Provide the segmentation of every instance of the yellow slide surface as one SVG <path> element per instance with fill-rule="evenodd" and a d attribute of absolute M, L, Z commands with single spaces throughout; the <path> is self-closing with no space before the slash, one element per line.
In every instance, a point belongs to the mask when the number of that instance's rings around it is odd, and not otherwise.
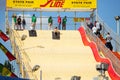
<path fill-rule="evenodd" d="M 22 45 L 21 49 L 24 50 L 25 54 L 26 52 L 29 59 L 29 63 L 31 67 L 34 67 L 36 65 L 40 65 L 40 69 L 32 73 L 37 76 L 38 80 L 40 80 L 40 75 L 42 75 L 42 80 L 71 80 L 71 77 L 74 76 L 81 76 L 81 80 L 92 80 L 100 74 L 97 70 L 96 72 L 96 65 L 97 63 L 93 55 L 91 48 L 87 46 L 84 46 L 84 45 L 81 38 L 79 31 L 60 31 L 60 40 L 56 40 L 52 39 L 52 31 L 46 30 L 37 30 L 37 37 L 29 37 L 28 29 L 23 31 L 14 31 L 19 34 L 19 37 L 16 37 L 16 40 L 20 40 Z M 21 39 L 22 35 L 27 35 L 27 37 L 26 39 L 22 41 Z M 41 70 L 43 72 L 40 74 Z M 15 41 L 18 42 L 20 41 Z M 19 42 L 18 45 L 20 44 Z"/>

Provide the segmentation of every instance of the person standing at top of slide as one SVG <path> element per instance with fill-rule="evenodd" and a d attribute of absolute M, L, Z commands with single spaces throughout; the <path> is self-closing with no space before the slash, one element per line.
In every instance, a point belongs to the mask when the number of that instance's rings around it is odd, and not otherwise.
<path fill-rule="evenodd" d="M 61 30 L 61 18 L 58 14 L 58 29 Z"/>
<path fill-rule="evenodd" d="M 37 19 L 35 15 L 36 14 L 33 14 L 32 19 L 32 30 L 35 30 L 36 23 Z"/>
<path fill-rule="evenodd" d="M 48 26 L 49 24 L 48 30 L 52 30 L 53 20 L 51 15 L 48 19 Z"/>

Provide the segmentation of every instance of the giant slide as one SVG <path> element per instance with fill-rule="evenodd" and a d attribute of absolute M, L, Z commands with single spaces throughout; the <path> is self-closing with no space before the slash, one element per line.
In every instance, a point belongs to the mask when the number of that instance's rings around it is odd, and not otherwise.
<path fill-rule="evenodd" d="M 95 76 L 96 77 L 100 74 L 97 70 L 96 72 L 96 64 L 97 66 L 98 62 L 102 62 L 100 61 L 110 62 L 106 60 L 101 60 L 99 55 L 97 52 L 96 45 L 94 45 L 94 42 L 89 43 L 87 36 L 86 38 L 85 32 L 83 27 L 79 27 L 81 28 L 75 31 L 71 30 L 67 31 L 61 30 L 60 33 L 60 40 L 58 40 L 52 39 L 52 31 L 50 30 L 36 30 L 37 34 L 37 37 L 30 37 L 29 34 L 28 30 L 20 31 L 13 31 L 19 35 L 20 36 L 15 36 L 16 43 L 18 44 L 18 49 L 25 53 L 22 54 L 26 53 L 26 56 L 28 57 L 23 57 L 23 62 L 28 62 L 32 69 L 35 65 L 39 65 L 40 67 L 37 71 L 33 72 L 32 73 L 36 76 L 38 80 L 71 80 L 71 77 L 74 76 L 80 76 L 81 78 L 81 80 L 95 80 Z M 26 35 L 27 36 L 25 40 L 21 40 L 22 35 Z M 29 64 L 24 64 L 25 69 L 26 67 Z M 116 79 L 112 79 L 113 80 L 120 80 L 119 77 Z M 29 75 L 30 79 L 31 78 L 33 77 Z M 28 71 L 29 73 L 29 70 L 26 70 L 26 72 Z M 99 60 L 95 59 L 98 58 Z M 111 79 L 110 77 L 109 80 L 111 80 Z M 93 48 L 94 46 L 94 50 Z M 112 75 L 111 73 L 110 75 Z M 109 76 L 108 74 L 107 76 Z"/>

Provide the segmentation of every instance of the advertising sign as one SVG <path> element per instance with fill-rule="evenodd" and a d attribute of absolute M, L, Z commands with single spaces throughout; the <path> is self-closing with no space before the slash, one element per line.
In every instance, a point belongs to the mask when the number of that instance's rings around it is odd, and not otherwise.
<path fill-rule="evenodd" d="M 96 8 L 97 6 L 97 1 L 95 0 L 7 0 L 6 7 L 11 8 L 84 8 L 82 9 L 86 8 L 84 9 L 90 8 L 88 9 L 92 8 Z"/>
<path fill-rule="evenodd" d="M 97 3 L 96 0 L 47 0 L 49 1 L 45 0 L 47 1 L 44 0 L 42 2 L 41 0 L 40 7 L 49 8 L 96 8 L 97 5 L 95 4 Z"/>
<path fill-rule="evenodd" d="M 80 22 L 89 21 L 90 19 L 90 18 L 78 17 L 74 17 L 73 20 L 75 22 Z"/>
<path fill-rule="evenodd" d="M 7 0 L 6 5 L 7 8 L 40 8 L 40 5 L 39 7 L 41 0 Z"/>

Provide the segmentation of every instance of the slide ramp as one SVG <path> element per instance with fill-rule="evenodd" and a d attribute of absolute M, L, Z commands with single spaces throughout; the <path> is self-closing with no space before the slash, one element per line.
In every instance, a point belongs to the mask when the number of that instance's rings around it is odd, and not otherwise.
<path fill-rule="evenodd" d="M 26 30 L 22 31 L 15 31 L 18 35 L 19 33 L 19 37 L 15 37 L 19 39 L 15 39 L 20 41 L 15 41 L 17 42 L 21 41 L 22 46 L 21 47 L 21 48 L 27 55 L 29 59 L 29 63 L 31 67 L 34 67 L 36 65 L 40 65 L 40 69 L 37 71 L 33 72 L 34 75 L 36 75 L 38 80 L 70 80 L 72 76 L 81 76 L 81 80 L 94 80 L 94 77 L 96 77 L 100 74 L 97 70 L 96 72 L 96 65 L 97 63 L 95 59 L 92 51 L 90 47 L 88 46 L 84 46 L 84 45 L 81 38 L 79 31 L 60 31 L 60 40 L 56 40 L 52 39 L 52 31 L 44 30 L 37 30 L 37 37 L 29 37 L 29 32 Z M 22 35 L 26 35 L 27 37 L 26 39 L 22 41 L 20 40 L 22 36 Z M 19 45 L 18 46 L 19 48 Z"/>

